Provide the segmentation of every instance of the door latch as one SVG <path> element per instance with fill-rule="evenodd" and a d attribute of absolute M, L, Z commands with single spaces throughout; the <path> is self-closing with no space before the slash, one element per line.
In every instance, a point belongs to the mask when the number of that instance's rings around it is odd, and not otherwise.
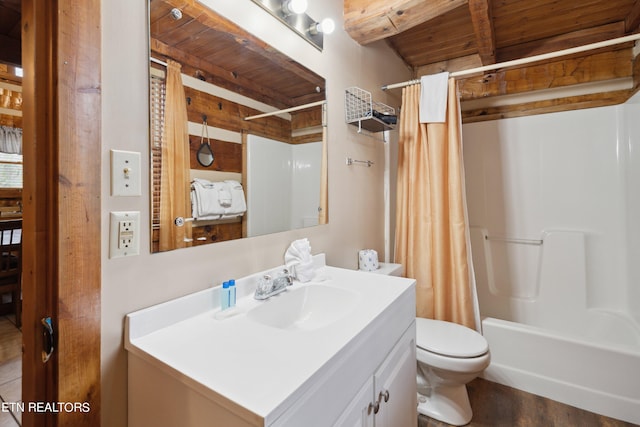
<path fill-rule="evenodd" d="M 41 319 L 41 323 L 43 326 L 43 341 L 42 360 L 45 364 L 50 358 L 54 350 L 55 336 L 54 330 L 52 322 L 51 317 L 45 317 Z"/>

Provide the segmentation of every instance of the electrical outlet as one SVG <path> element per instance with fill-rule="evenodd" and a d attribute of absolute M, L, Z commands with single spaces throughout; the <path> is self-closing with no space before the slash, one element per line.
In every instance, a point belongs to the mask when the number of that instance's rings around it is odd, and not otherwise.
<path fill-rule="evenodd" d="M 110 212 L 110 258 L 125 257 L 139 254 L 140 211 L 128 211 L 126 212 Z"/>
<path fill-rule="evenodd" d="M 111 150 L 111 196 L 141 196 L 141 154 L 138 152 L 134 152 L 118 150 Z"/>

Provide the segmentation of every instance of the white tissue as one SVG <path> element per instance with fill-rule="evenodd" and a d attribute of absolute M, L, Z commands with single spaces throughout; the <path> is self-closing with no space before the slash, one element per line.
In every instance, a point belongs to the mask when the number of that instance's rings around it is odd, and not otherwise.
<path fill-rule="evenodd" d="M 311 254 L 311 247 L 308 239 L 304 238 L 292 242 L 287 250 L 285 254 L 285 264 L 290 271 L 291 274 L 298 280 L 302 282 L 307 282 L 313 279 L 315 271 Z"/>

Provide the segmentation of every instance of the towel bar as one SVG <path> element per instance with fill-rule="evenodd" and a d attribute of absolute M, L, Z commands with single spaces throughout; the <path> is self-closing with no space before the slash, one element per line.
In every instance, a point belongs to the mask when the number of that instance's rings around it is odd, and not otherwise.
<path fill-rule="evenodd" d="M 499 237 L 484 235 L 485 240 L 494 241 L 500 241 L 508 243 L 524 244 L 531 245 L 543 245 L 543 239 L 523 239 L 503 237 Z"/>
<path fill-rule="evenodd" d="M 374 163 L 373 161 L 369 160 L 356 160 L 349 157 L 346 160 L 346 164 L 348 165 L 352 165 L 355 163 L 362 163 L 367 165 L 367 167 L 371 167 Z"/>

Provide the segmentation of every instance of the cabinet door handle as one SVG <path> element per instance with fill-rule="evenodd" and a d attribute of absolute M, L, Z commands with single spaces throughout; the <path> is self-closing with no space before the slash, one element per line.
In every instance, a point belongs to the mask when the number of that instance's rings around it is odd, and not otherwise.
<path fill-rule="evenodd" d="M 384 390 L 384 392 L 382 391 L 379 392 L 378 401 L 379 403 L 383 398 L 384 400 L 384 402 L 388 402 L 390 397 L 390 394 L 388 390 Z"/>
<path fill-rule="evenodd" d="M 375 401 L 377 402 L 370 402 L 368 406 L 368 415 L 370 415 L 373 410 L 374 415 L 378 413 L 380 408 L 380 404 L 379 401 Z"/>

